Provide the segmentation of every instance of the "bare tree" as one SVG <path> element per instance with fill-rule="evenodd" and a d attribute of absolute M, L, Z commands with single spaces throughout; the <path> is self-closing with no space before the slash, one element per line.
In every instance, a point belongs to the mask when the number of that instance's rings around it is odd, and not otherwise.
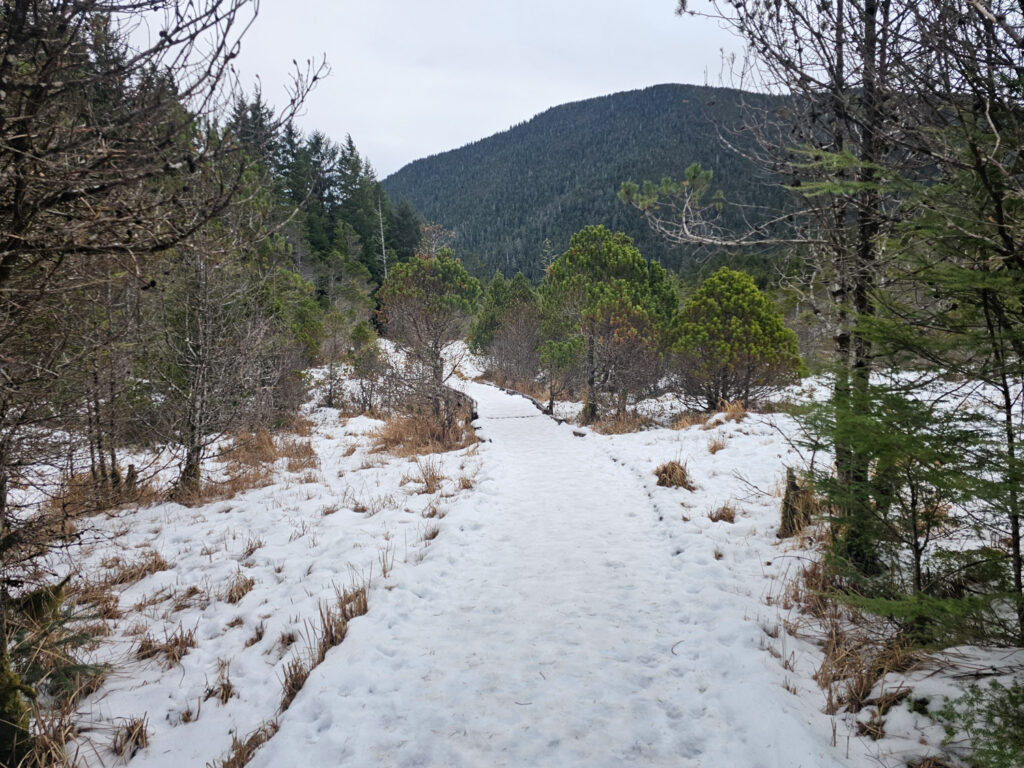
<path fill-rule="evenodd" d="M 101 365 L 96 352 L 116 347 L 122 329 L 106 323 L 131 293 L 154 289 L 164 277 L 150 260 L 199 235 L 208 221 L 223 214 L 243 186 L 249 164 L 215 124 L 233 95 L 234 81 L 230 69 L 241 35 L 254 16 L 257 3 L 246 0 L 11 0 L 0 5 L 0 529 L 0 636 L 6 639 L 7 591 L 24 588 L 28 565 L 53 544 L 33 508 L 20 508 L 28 497 L 21 489 L 52 472 L 76 448 L 57 427 L 74 427 L 85 412 L 97 469 L 109 478 L 116 467 L 108 424 L 117 393 L 108 388 L 118 373 Z M 296 82 L 283 118 L 291 114 L 323 70 L 312 65 Z M 107 305 L 83 326 L 82 303 L 98 298 Z M 148 23 L 154 31 L 147 41 L 142 28 Z"/>

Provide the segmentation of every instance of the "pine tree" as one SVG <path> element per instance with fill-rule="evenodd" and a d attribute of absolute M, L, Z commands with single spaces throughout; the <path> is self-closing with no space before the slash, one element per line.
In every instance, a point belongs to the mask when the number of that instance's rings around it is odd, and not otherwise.
<path fill-rule="evenodd" d="M 801 366 L 795 333 L 784 326 L 780 314 L 747 274 L 723 267 L 706 280 L 682 307 L 672 326 L 675 369 L 684 393 L 703 402 L 706 408 L 713 410 L 723 402 L 738 400 L 746 406 L 772 388 L 792 382 L 797 376 Z"/>
<path fill-rule="evenodd" d="M 663 268 L 657 263 L 646 261 L 624 233 L 613 233 L 601 226 L 589 226 L 572 237 L 568 250 L 552 263 L 540 288 L 545 324 L 544 336 L 547 341 L 564 342 L 579 336 L 584 345 L 587 394 L 583 415 L 584 421 L 592 421 L 599 416 L 598 393 L 615 391 L 626 395 L 638 391 L 644 383 L 635 378 L 638 362 L 634 360 L 633 369 L 617 368 L 614 359 L 621 340 L 631 336 L 635 341 L 641 333 L 645 343 L 636 346 L 642 357 L 658 357 L 661 346 L 661 335 L 676 308 L 676 298 Z"/>

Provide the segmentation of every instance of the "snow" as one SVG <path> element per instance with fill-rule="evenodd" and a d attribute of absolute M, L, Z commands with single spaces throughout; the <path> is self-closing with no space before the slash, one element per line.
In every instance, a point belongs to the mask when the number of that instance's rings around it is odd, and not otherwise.
<path fill-rule="evenodd" d="M 231 744 L 277 714 L 284 666 L 303 646 L 320 602 L 332 599 L 335 588 L 369 582 L 369 613 L 351 622 L 347 638 L 317 666 L 250 765 L 413 766 L 878 766 L 880 748 L 821 712 L 825 697 L 810 678 L 821 651 L 780 631 L 780 608 L 768 604 L 807 553 L 775 538 L 784 467 L 799 462 L 782 435 L 794 427 L 785 415 L 757 416 L 678 431 L 659 429 L 606 437 L 543 417 L 528 400 L 467 380 L 459 384 L 478 402 L 480 445 L 435 457 L 447 481 L 433 496 L 403 478 L 416 471 L 409 461 L 369 452 L 369 433 L 380 423 L 363 417 L 343 421 L 330 409 L 311 410 L 319 467 L 311 478 L 279 472 L 276 484 L 191 510 L 168 503 L 104 521 L 124 552 L 159 551 L 172 566 L 124 590 L 120 605 L 156 601 L 123 619 L 97 656 L 117 664 L 101 691 L 83 704 L 83 765 L 112 765 L 108 735 L 121 717 L 148 714 L 151 739 L 130 763 L 141 768 L 207 764 L 226 756 Z M 154 635 L 195 627 L 198 643 L 175 667 L 134 660 L 135 627 Z M 654 468 L 671 459 L 686 464 L 696 490 L 657 487 Z M 225 664 L 236 694 L 224 704 L 204 697 Z M 224 601 L 225 586 L 241 571 L 256 584 L 236 605 Z M 207 596 L 175 612 L 171 598 L 193 584 Z M 725 503 L 737 509 L 735 523 L 712 522 L 707 515 Z M 93 569 L 112 551 L 101 534 L 88 554 Z M 712 436 L 725 442 L 722 450 L 708 451 Z M 438 538 L 424 542 L 429 526 L 437 526 Z M 263 544 L 247 557 L 243 552 L 253 540 Z M 299 638 L 291 647 L 281 641 L 289 632 Z M 357 501 L 378 514 L 356 513 Z"/>

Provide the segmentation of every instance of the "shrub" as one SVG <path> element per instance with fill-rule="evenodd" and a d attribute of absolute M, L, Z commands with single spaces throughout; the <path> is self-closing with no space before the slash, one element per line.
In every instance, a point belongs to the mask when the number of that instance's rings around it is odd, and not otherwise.
<path fill-rule="evenodd" d="M 789 383 L 796 378 L 801 366 L 795 333 L 784 326 L 780 315 L 747 274 L 723 267 L 706 280 L 683 307 L 673 323 L 672 332 L 677 374 L 684 393 L 703 402 L 712 411 L 722 402 L 738 400 L 745 406 L 771 388 Z"/>
<path fill-rule="evenodd" d="M 1008 688 L 993 680 L 987 690 L 972 685 L 961 698 L 948 702 L 938 715 L 950 723 L 947 727 L 950 733 L 947 743 L 954 739 L 958 731 L 967 735 L 972 753 L 970 763 L 977 768 L 1019 768 L 1024 749 L 1024 681 L 1017 680 Z"/>
<path fill-rule="evenodd" d="M 685 465 L 681 464 L 677 461 L 670 461 L 660 466 L 654 471 L 658 479 L 656 485 L 666 487 L 682 487 L 689 491 L 695 490 L 695 487 L 690 479 Z"/>

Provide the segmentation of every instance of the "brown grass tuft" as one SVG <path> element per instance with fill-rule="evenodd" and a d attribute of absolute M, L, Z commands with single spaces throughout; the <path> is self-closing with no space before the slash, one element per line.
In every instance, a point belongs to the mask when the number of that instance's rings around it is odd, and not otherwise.
<path fill-rule="evenodd" d="M 278 709 L 282 713 L 286 711 L 304 685 L 313 667 L 308 659 L 298 656 L 294 656 L 285 664 L 282 681 L 282 698 Z"/>
<path fill-rule="evenodd" d="M 101 583 L 106 586 L 124 585 L 134 583 L 154 573 L 170 569 L 169 565 L 162 555 L 154 550 L 149 549 L 136 560 L 124 564 L 118 559 L 115 567 L 109 569 L 110 572 L 105 575 Z"/>
<path fill-rule="evenodd" d="M 165 638 L 162 643 L 146 633 L 140 639 L 136 655 L 141 661 L 163 655 L 165 664 L 168 669 L 181 661 L 190 649 L 197 645 L 195 628 L 186 631 L 180 623 L 173 633 L 165 633 Z"/>
<path fill-rule="evenodd" d="M 620 414 L 610 414 L 588 424 L 594 431 L 604 435 L 622 434 L 636 432 L 654 425 L 653 420 L 639 414 L 628 411 Z"/>
<path fill-rule="evenodd" d="M 219 457 L 227 461 L 249 467 L 255 467 L 275 462 L 280 456 L 279 452 L 272 435 L 266 429 L 258 429 L 255 433 L 241 432 L 233 438 L 230 444 L 222 449 Z"/>
<path fill-rule="evenodd" d="M 709 453 L 713 455 L 725 448 L 727 444 L 725 439 L 719 436 L 714 436 L 709 439 L 707 444 Z"/>
<path fill-rule="evenodd" d="M 268 486 L 274 483 L 272 465 L 266 464 L 251 466 L 237 463 L 229 466 L 228 476 L 225 480 L 205 483 L 199 491 L 194 493 L 176 492 L 174 499 L 185 506 L 197 506 L 211 502 L 229 499 L 247 491 Z"/>
<path fill-rule="evenodd" d="M 255 628 L 252 636 L 246 640 L 245 647 L 250 647 L 261 641 L 263 639 L 265 632 L 265 624 L 262 620 Z"/>
<path fill-rule="evenodd" d="M 734 506 L 730 504 L 725 504 L 709 512 L 707 517 L 713 522 L 719 522 L 734 523 L 737 512 Z"/>
<path fill-rule="evenodd" d="M 312 435 L 315 427 L 314 422 L 300 413 L 295 413 L 284 423 L 282 429 L 287 432 L 303 437 L 308 437 Z"/>
<path fill-rule="evenodd" d="M 286 468 L 288 472 L 295 473 L 319 467 L 319 460 L 316 452 L 310 440 L 282 440 L 279 447 L 280 454 L 288 459 Z"/>
<path fill-rule="evenodd" d="M 77 764 L 73 757 L 67 753 L 67 745 L 78 733 L 74 722 L 75 710 L 75 701 L 80 697 L 75 697 L 52 707 L 42 707 L 33 702 L 32 711 L 32 743 L 26 765 L 31 766 L 43 766 L 55 768 L 74 768 Z"/>
<path fill-rule="evenodd" d="M 366 614 L 367 608 L 367 599 L 365 587 L 352 590 L 343 590 L 335 587 L 335 601 L 320 604 L 318 620 L 307 624 L 305 653 L 294 657 L 285 665 L 282 683 L 282 698 L 279 711 L 286 711 L 304 684 L 312 670 L 322 662 L 331 648 L 340 644 L 344 639 L 347 633 L 348 622 L 355 617 Z"/>
<path fill-rule="evenodd" d="M 255 579 L 246 575 L 239 569 L 238 569 L 226 588 L 222 599 L 231 604 L 237 604 L 244 596 L 250 592 L 255 584 Z"/>
<path fill-rule="evenodd" d="M 231 698 L 237 694 L 234 686 L 230 679 L 229 672 L 229 662 L 223 659 L 218 659 L 218 675 L 217 680 L 214 685 L 208 686 L 205 692 L 204 700 L 216 699 L 223 705 L 228 703 Z"/>
<path fill-rule="evenodd" d="M 718 410 L 723 413 L 725 417 L 725 421 L 741 422 L 747 415 L 747 411 L 742 402 L 737 400 L 732 402 L 720 402 Z"/>
<path fill-rule="evenodd" d="M 373 436 L 376 440 L 375 450 L 385 450 L 397 456 L 402 457 L 450 451 L 469 446 L 478 441 L 472 429 L 464 428 L 462 424 L 457 422 L 447 425 L 441 424 L 428 416 L 407 415 L 389 419 Z"/>
<path fill-rule="evenodd" d="M 150 480 L 139 480 L 133 464 L 127 472 L 115 471 L 107 481 L 96 480 L 89 472 L 62 477 L 59 487 L 41 506 L 38 517 L 46 532 L 55 538 L 74 534 L 73 518 L 88 515 L 130 504 L 144 506 L 163 500 L 164 496 Z"/>
<path fill-rule="evenodd" d="M 279 724 L 276 718 L 264 722 L 256 729 L 240 740 L 237 735 L 233 734 L 231 750 L 227 756 L 213 764 L 213 768 L 243 768 L 252 760 L 259 748 L 273 737 L 279 729 Z"/>
<path fill-rule="evenodd" d="M 658 479 L 656 485 L 666 487 L 681 487 L 689 491 L 695 490 L 695 487 L 690 478 L 685 465 L 677 461 L 671 461 L 657 467 L 654 472 Z"/>
<path fill-rule="evenodd" d="M 694 426 L 703 426 L 708 420 L 710 416 L 708 413 L 696 411 L 686 411 L 676 416 L 672 424 L 672 429 L 679 430 L 687 429 Z"/>
<path fill-rule="evenodd" d="M 141 749 L 145 749 L 148 745 L 148 727 L 147 716 L 124 718 L 115 731 L 111 747 L 114 753 L 119 756 L 126 757 L 129 761 Z"/>
<path fill-rule="evenodd" d="M 428 458 L 416 457 L 415 462 L 418 477 L 416 479 L 423 484 L 422 493 L 433 494 L 439 491 L 446 477 L 441 473 L 440 462 L 433 458 Z"/>
<path fill-rule="evenodd" d="M 252 556 L 256 551 L 264 546 L 264 542 L 262 538 L 250 535 L 246 542 L 245 546 L 241 552 L 240 559 L 244 560 Z"/>
<path fill-rule="evenodd" d="M 173 594 L 173 601 L 172 606 L 174 611 L 178 612 L 194 605 L 204 609 L 209 603 L 209 597 L 201 588 L 196 585 L 191 585 L 183 591 Z"/>
<path fill-rule="evenodd" d="M 75 605 L 92 607 L 93 611 L 87 611 L 87 615 L 95 612 L 95 616 L 105 621 L 115 621 L 121 618 L 123 614 L 119 606 L 119 596 L 112 591 L 110 585 L 101 581 L 81 580 L 68 585 L 67 599 Z"/>

